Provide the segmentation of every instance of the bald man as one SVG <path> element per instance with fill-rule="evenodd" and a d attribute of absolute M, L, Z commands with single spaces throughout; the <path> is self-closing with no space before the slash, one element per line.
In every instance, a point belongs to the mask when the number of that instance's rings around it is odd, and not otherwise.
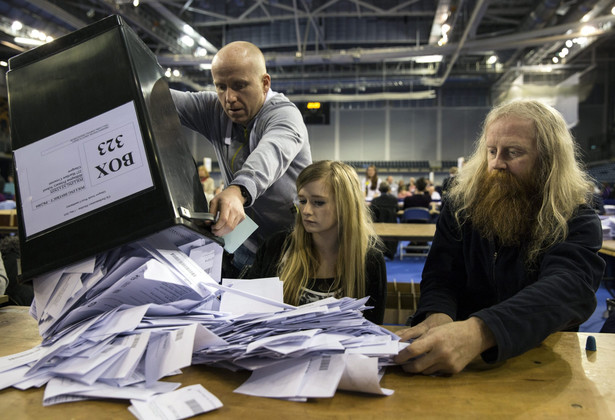
<path fill-rule="evenodd" d="M 298 173 L 312 162 L 307 130 L 300 112 L 284 95 L 271 90 L 271 79 L 266 69 L 265 59 L 259 48 L 249 42 L 237 41 L 222 47 L 212 60 L 212 74 L 216 92 L 189 92 L 171 91 L 182 124 L 206 137 L 214 147 L 225 183 L 228 187 L 214 197 L 209 204 L 211 213 L 219 213 L 219 219 L 212 227 L 212 232 L 219 236 L 229 233 L 244 219 L 246 212 L 260 228 L 234 253 L 233 264 L 239 271 L 252 262 L 258 246 L 272 234 L 291 226 L 295 218 L 293 201 L 296 195 L 295 184 Z"/>

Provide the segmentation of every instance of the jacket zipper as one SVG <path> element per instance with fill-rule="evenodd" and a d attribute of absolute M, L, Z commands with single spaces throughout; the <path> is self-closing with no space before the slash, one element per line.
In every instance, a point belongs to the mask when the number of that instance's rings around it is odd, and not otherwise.
<path fill-rule="evenodd" d="M 493 255 L 492 274 L 492 279 L 495 285 L 496 275 L 496 264 L 498 253 L 498 251 L 496 250 Z"/>

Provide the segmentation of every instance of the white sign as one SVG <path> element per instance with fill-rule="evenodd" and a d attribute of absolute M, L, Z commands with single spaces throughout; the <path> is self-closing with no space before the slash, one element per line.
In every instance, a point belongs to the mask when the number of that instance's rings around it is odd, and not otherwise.
<path fill-rule="evenodd" d="M 154 186 L 146 157 L 134 103 L 129 102 L 114 109 L 14 151 L 26 237 L 30 236 Z"/>

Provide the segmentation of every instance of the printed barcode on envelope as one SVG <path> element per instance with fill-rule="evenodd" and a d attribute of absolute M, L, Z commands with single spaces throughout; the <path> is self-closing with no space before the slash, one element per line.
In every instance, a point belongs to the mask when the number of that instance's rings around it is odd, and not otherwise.
<path fill-rule="evenodd" d="M 192 399 L 185 401 L 188 407 L 191 411 L 194 414 L 198 414 L 206 411 L 196 400 Z"/>
<path fill-rule="evenodd" d="M 331 358 L 331 356 L 326 355 L 322 357 L 322 358 L 319 370 L 321 371 L 325 371 L 328 370 L 330 364 Z"/>

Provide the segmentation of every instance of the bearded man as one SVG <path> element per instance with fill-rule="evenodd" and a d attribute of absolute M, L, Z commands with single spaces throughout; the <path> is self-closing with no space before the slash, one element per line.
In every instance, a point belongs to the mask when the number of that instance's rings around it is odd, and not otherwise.
<path fill-rule="evenodd" d="M 495 363 L 520 354 L 538 345 L 551 333 L 562 330 L 574 330 L 592 314 L 596 306 L 595 292 L 600 284 L 605 264 L 598 252 L 602 244 L 602 232 L 599 218 L 591 207 L 591 180 L 581 168 L 576 156 L 576 146 L 563 118 L 557 111 L 537 101 L 520 100 L 494 108 L 488 115 L 473 155 L 460 172 L 438 220 L 436 233 L 423 271 L 418 309 L 411 322 L 411 328 L 398 332 L 402 340 L 414 339 L 395 359 L 407 372 L 428 374 L 459 372 L 479 354 L 485 362 Z"/>

